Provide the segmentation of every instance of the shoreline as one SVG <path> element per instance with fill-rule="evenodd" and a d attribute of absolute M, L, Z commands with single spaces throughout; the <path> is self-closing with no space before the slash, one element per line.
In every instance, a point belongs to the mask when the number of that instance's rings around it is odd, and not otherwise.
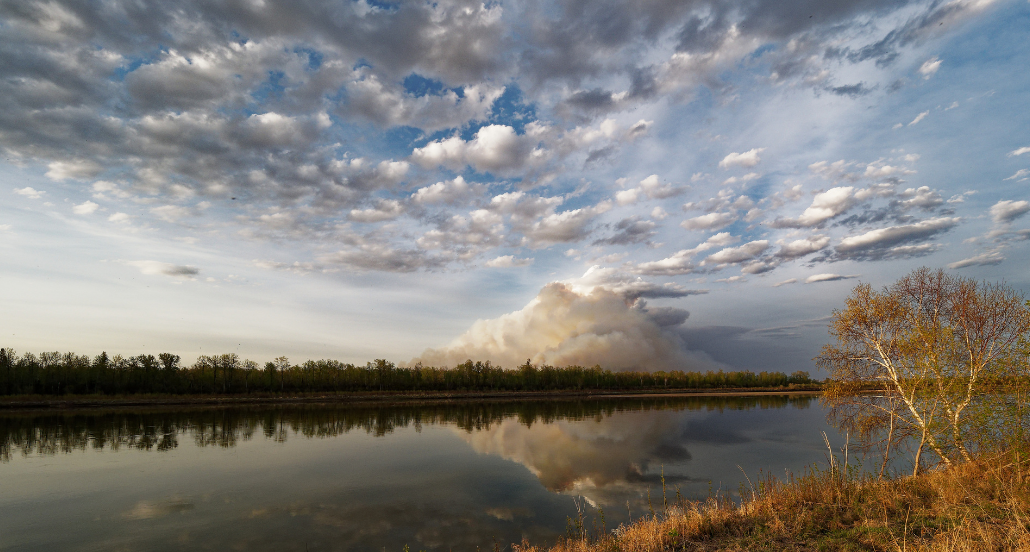
<path fill-rule="evenodd" d="M 841 464 L 832 464 L 828 470 L 812 469 L 780 480 L 769 475 L 739 503 L 715 496 L 703 501 L 677 500 L 670 508 L 627 523 L 613 531 L 590 529 L 582 521 L 554 545 L 535 546 L 525 541 L 512 547 L 514 552 L 609 552 L 615 550 L 737 551 L 742 550 L 920 550 L 928 552 L 951 552 L 972 550 L 1023 551 L 1030 549 L 1030 530 L 1025 521 L 1030 502 L 1030 478 L 1026 477 L 1028 463 L 1024 447 L 994 453 L 984 458 L 919 474 L 880 477 L 838 469 Z"/>
<path fill-rule="evenodd" d="M 354 392 L 275 395 L 134 395 L 120 396 L 114 395 L 26 396 L 0 397 L 0 412 L 87 410 L 103 408 L 125 408 L 165 406 L 201 407 L 329 404 L 363 406 L 375 404 L 385 406 L 423 404 L 439 404 L 501 400 L 508 401 L 673 398 L 708 397 L 741 397 L 771 395 L 822 395 L 822 389 L 786 388 L 679 389 L 636 391 L 608 391 L 602 390 L 558 391 L 414 392 Z"/>

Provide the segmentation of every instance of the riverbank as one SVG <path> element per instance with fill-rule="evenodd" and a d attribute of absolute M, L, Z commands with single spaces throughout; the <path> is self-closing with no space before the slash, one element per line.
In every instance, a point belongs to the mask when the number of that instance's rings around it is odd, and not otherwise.
<path fill-rule="evenodd" d="M 703 503 L 685 503 L 668 507 L 667 511 L 602 534 L 591 534 L 582 524 L 572 524 L 580 534 L 549 548 L 537 548 L 525 543 L 513 547 L 516 552 L 597 552 L 678 550 L 701 551 L 865 550 L 918 551 L 1030 551 L 1030 465 L 1025 452 L 1021 455 L 1012 453 L 914 477 L 879 480 L 873 477 L 855 478 L 831 472 L 815 472 L 781 483 L 770 478 L 754 482 L 754 487 L 745 491 L 751 498 L 739 506 L 725 500 L 712 499 Z"/>
<path fill-rule="evenodd" d="M 694 389 L 671 389 L 640 391 L 586 390 L 539 391 L 395 392 L 367 392 L 274 394 L 264 393 L 220 395 L 172 395 L 150 394 L 126 395 L 25 395 L 0 397 L 0 410 L 45 410 L 167 406 L 234 406 L 312 404 L 394 405 L 499 400 L 509 401 L 630 398 L 663 397 L 751 396 L 774 395 L 821 395 L 821 384 L 798 386 L 757 388 Z"/>

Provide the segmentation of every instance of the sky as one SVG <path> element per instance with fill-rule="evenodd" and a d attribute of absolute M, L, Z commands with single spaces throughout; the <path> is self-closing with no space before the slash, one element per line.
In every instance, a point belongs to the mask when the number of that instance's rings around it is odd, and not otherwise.
<path fill-rule="evenodd" d="M 451 365 L 470 358 L 511 367 L 524 362 L 640 369 L 817 371 L 812 359 L 827 340 L 827 319 L 859 281 L 881 288 L 922 265 L 1030 291 L 1030 2 L 1022 0 L 828 1 L 720 0 L 416 2 L 226 0 L 219 1 L 0 1 L 0 343 L 19 352 L 178 353 L 189 363 L 199 355 L 233 352 L 253 360 L 330 358 L 360 364 L 381 357 L 402 364 Z"/>

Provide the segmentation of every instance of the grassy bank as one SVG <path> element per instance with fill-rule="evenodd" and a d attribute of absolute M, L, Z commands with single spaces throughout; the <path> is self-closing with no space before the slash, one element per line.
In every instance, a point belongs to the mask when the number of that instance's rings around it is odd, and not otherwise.
<path fill-rule="evenodd" d="M 742 506 L 715 499 L 702 503 L 683 503 L 669 506 L 666 511 L 603 534 L 585 529 L 582 523 L 572 522 L 574 534 L 550 549 L 538 548 L 525 544 L 514 547 L 517 552 L 585 552 L 682 550 L 686 551 L 789 550 L 980 551 L 1030 550 L 1030 465 L 1025 454 L 1006 453 L 988 459 L 914 477 L 878 480 L 874 477 L 847 477 L 835 471 L 815 472 L 782 483 L 771 479 L 755 482 Z"/>

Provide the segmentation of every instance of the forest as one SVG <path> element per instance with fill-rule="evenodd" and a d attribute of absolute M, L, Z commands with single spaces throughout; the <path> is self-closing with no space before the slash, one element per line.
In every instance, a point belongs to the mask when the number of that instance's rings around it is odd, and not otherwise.
<path fill-rule="evenodd" d="M 797 387 L 816 384 L 805 371 L 791 373 L 736 371 L 614 371 L 595 367 L 534 365 L 529 361 L 511 370 L 486 362 L 469 360 L 452 368 L 422 366 L 402 367 L 383 359 L 377 359 L 362 366 L 331 360 L 312 360 L 295 365 L 283 356 L 262 365 L 232 353 L 199 357 L 191 366 L 182 365 L 180 356 L 168 353 L 126 357 L 104 353 L 93 357 L 71 353 L 49 352 L 18 355 L 13 349 L 3 348 L 0 352 L 0 393 L 7 395 L 118 395 L 131 394 L 218 395 L 264 393 L 281 394 L 313 393 L 383 392 L 535 391 L 701 389 Z"/>

